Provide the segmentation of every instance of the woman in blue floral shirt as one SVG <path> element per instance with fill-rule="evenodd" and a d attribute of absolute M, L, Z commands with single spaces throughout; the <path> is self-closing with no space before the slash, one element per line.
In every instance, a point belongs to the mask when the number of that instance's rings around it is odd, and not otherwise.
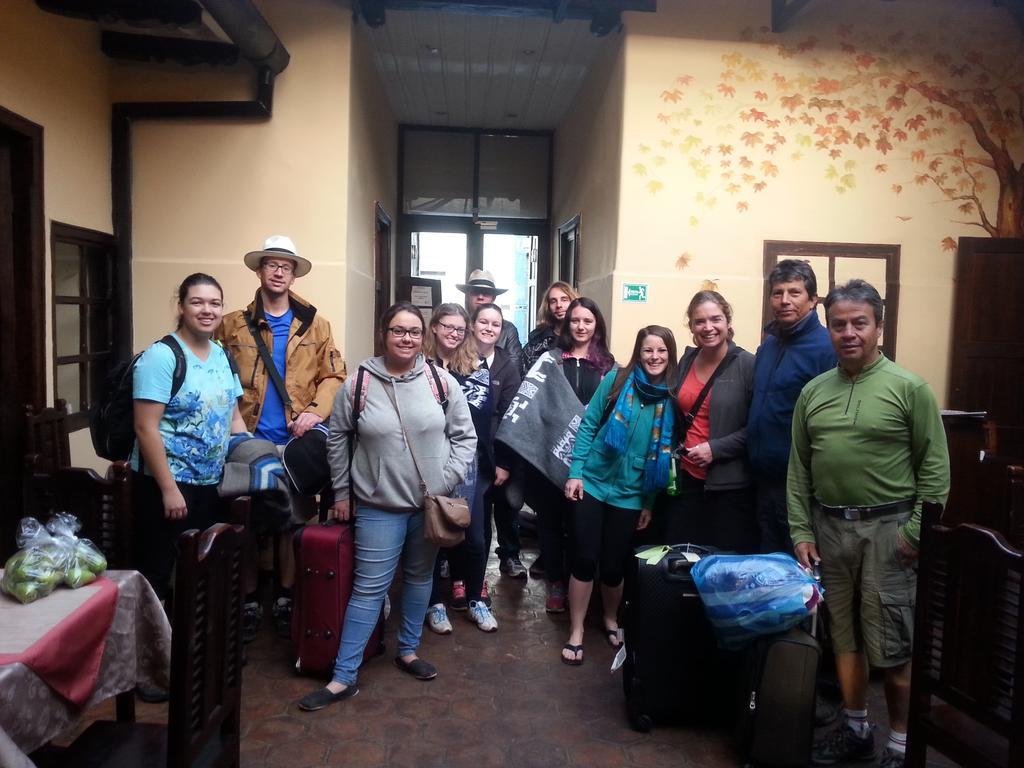
<path fill-rule="evenodd" d="M 178 290 L 178 327 L 171 336 L 185 356 L 185 378 L 176 393 L 171 390 L 177 356 L 171 346 L 161 341 L 151 345 L 137 361 L 133 375 L 135 445 L 131 455 L 135 517 L 135 556 L 141 570 L 161 598 L 166 596 L 176 553 L 175 546 L 178 534 L 190 528 L 204 529 L 224 518 L 222 503 L 217 493 L 231 433 L 246 431 L 236 403 L 243 391 L 223 349 L 211 340 L 223 317 L 223 292 L 215 278 L 197 272 L 185 278 Z"/>

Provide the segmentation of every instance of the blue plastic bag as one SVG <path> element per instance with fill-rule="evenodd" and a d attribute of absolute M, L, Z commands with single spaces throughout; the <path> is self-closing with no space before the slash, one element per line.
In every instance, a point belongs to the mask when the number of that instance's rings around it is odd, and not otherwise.
<path fill-rule="evenodd" d="M 707 615 L 723 648 L 738 649 L 761 635 L 783 632 L 804 620 L 821 599 L 823 592 L 818 582 L 800 566 L 793 557 L 779 553 L 762 555 L 714 555 L 703 558 L 691 568 L 691 575 L 704 603 Z"/>

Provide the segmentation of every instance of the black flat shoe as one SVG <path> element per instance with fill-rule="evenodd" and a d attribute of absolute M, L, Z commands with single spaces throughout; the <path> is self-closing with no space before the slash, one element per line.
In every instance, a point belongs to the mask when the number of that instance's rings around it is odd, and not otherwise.
<path fill-rule="evenodd" d="M 316 711 L 324 708 L 330 705 L 355 696 L 359 691 L 358 687 L 353 685 L 346 688 L 340 692 L 334 693 L 325 687 L 316 690 L 300 699 L 297 705 L 299 709 L 306 711 Z"/>
<path fill-rule="evenodd" d="M 422 659 L 417 658 L 410 662 L 406 662 L 397 656 L 394 660 L 396 667 L 420 680 L 424 681 L 434 679 L 438 674 L 435 667 Z"/>
<path fill-rule="evenodd" d="M 137 685 L 135 691 L 139 699 L 146 703 L 150 703 L 157 704 L 169 701 L 169 690 L 161 687 L 148 685 Z"/>

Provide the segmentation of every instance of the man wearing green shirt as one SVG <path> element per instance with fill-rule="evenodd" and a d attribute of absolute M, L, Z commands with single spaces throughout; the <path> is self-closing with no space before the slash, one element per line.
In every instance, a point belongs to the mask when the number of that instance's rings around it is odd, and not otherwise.
<path fill-rule="evenodd" d="M 947 445 L 936 401 L 925 381 L 887 359 L 877 347 L 883 328 L 883 302 L 877 291 L 863 280 L 853 280 L 832 290 L 825 300 L 827 325 L 839 366 L 809 381 L 798 398 L 794 412 L 787 486 L 789 523 L 797 559 L 806 567 L 820 566 L 829 611 L 845 717 L 827 737 L 813 746 L 812 761 L 816 766 L 874 759 L 876 752 L 866 710 L 869 665 L 885 670 L 885 691 L 891 731 L 879 764 L 883 768 L 902 768 L 905 753 L 916 576 L 913 567 L 918 555 L 921 503 L 944 503 L 950 486 Z"/>

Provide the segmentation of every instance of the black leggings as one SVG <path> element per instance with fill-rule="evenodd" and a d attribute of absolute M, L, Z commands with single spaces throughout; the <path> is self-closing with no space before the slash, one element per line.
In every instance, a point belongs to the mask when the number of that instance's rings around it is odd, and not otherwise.
<path fill-rule="evenodd" d="M 545 579 L 550 582 L 566 582 L 565 561 L 572 562 L 573 541 L 570 534 L 573 503 L 566 499 L 563 489 L 553 484 L 542 474 L 532 469 L 528 477 L 529 489 L 528 501 L 537 514 L 537 530 L 540 553 L 546 573 Z"/>
<path fill-rule="evenodd" d="M 170 591 L 170 579 L 177 555 L 177 539 L 184 531 L 195 528 L 203 530 L 218 522 L 227 521 L 228 505 L 217 494 L 217 485 L 192 485 L 176 483 L 187 505 L 187 516 L 180 520 L 168 520 L 164 515 L 162 493 L 153 477 L 135 472 L 132 476 L 134 519 L 134 559 L 139 571 L 145 576 L 160 599 L 164 600 Z"/>
<path fill-rule="evenodd" d="M 601 501 L 585 494 L 583 500 L 574 503 L 573 519 L 575 535 L 575 553 L 572 566 L 572 576 L 579 581 L 588 582 L 593 581 L 599 564 L 602 584 L 612 588 L 622 584 L 626 565 L 632 552 L 632 545 L 640 510 L 620 508 Z"/>

